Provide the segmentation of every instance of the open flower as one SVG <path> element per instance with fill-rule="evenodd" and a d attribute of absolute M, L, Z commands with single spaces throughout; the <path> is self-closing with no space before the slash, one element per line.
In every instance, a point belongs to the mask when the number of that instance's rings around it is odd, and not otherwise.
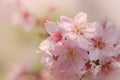
<path fill-rule="evenodd" d="M 96 35 L 93 39 L 92 37 L 91 41 L 92 45 L 90 47 L 90 58 L 91 60 L 95 60 L 100 59 L 100 63 L 101 61 L 102 60 L 107 61 L 103 59 L 105 59 L 105 57 L 110 57 L 114 55 L 115 55 L 116 51 L 116 50 L 113 46 L 113 45 L 116 41 L 118 36 L 117 37 L 116 31 L 117 33 L 115 26 L 108 20 L 101 20 L 96 23 L 97 28 Z"/>
<path fill-rule="evenodd" d="M 116 62 L 114 62 L 110 61 L 110 62 L 100 65 L 96 70 L 97 70 L 95 78 L 92 80 L 119 80 L 120 76 L 119 77 L 120 73 L 120 63 Z"/>
<path fill-rule="evenodd" d="M 59 43 L 62 39 L 63 38 L 62 31 L 63 31 L 56 23 L 52 22 L 48 21 L 50 22 L 45 23 L 45 27 L 50 36 L 51 37 L 49 37 L 41 43 L 39 48 L 41 49 L 39 50 L 47 50 L 52 47 L 57 43 Z"/>
<path fill-rule="evenodd" d="M 76 16 L 75 15 L 74 19 L 68 18 L 64 16 L 63 15 L 60 19 L 60 24 L 59 24 L 62 28 L 66 29 L 64 30 L 68 32 L 64 35 L 66 35 L 66 37 L 71 38 L 74 42 L 75 40 L 77 44 L 81 47 L 85 49 L 88 49 L 89 41 L 86 39 L 91 38 L 93 38 L 94 37 L 96 28 L 95 23 L 87 23 L 87 14 L 86 14 L 82 12 L 80 13 Z"/>
<path fill-rule="evenodd" d="M 46 29 L 47 31 L 50 35 L 50 37 L 43 42 L 41 43 L 39 48 L 42 50 L 44 49 L 42 48 L 48 48 L 52 47 L 49 45 L 52 45 L 61 41 L 63 41 L 67 39 L 72 39 L 70 40 L 74 41 L 74 44 L 79 45 L 81 48 L 88 49 L 89 43 L 88 38 L 92 38 L 94 37 L 96 28 L 95 23 L 87 23 L 87 15 L 84 13 L 79 13 L 74 19 L 68 18 L 64 16 L 63 15 L 60 19 L 60 22 L 57 24 L 53 22 L 50 22 L 50 21 L 46 23 L 45 24 Z"/>
<path fill-rule="evenodd" d="M 80 77 L 76 80 L 79 80 L 80 78 L 81 71 L 84 67 L 85 64 L 88 60 L 88 55 L 87 51 L 81 48 L 73 43 L 69 40 L 67 40 L 67 41 L 60 45 L 56 45 L 55 47 L 51 49 L 47 52 L 42 55 L 45 55 L 43 59 L 43 63 L 46 65 L 47 65 L 48 68 L 51 69 L 52 72 L 55 77 L 57 76 L 61 76 L 61 75 L 64 77 L 60 77 L 63 79 L 68 80 L 75 80 L 71 78 L 74 76 L 74 78 Z M 56 78 L 59 80 L 61 79 Z"/>

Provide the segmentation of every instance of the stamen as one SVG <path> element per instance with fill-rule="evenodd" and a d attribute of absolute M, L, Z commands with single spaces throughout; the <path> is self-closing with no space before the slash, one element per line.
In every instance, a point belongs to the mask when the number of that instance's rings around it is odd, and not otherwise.
<path fill-rule="evenodd" d="M 78 25 L 74 25 L 74 29 L 77 35 L 83 35 L 82 29 L 77 26 Z"/>
<path fill-rule="evenodd" d="M 67 57 L 74 57 L 76 55 L 76 51 L 73 49 L 69 49 L 68 53 L 67 51 L 66 53 Z"/>
<path fill-rule="evenodd" d="M 110 65 L 110 62 L 108 62 L 108 63 L 102 66 L 102 71 L 105 73 L 109 73 L 112 69 Z"/>
<path fill-rule="evenodd" d="M 53 55 L 52 56 L 55 61 L 57 61 L 59 56 Z"/>
<path fill-rule="evenodd" d="M 94 47 L 98 47 L 99 49 L 103 49 L 105 45 L 105 42 L 100 38 L 96 38 L 98 39 L 91 39 L 94 43 Z"/>

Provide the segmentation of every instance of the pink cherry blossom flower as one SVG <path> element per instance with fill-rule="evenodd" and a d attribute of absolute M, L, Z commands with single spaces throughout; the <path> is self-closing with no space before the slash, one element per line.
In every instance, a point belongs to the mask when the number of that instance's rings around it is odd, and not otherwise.
<path fill-rule="evenodd" d="M 96 35 L 95 37 L 91 39 L 92 44 L 93 43 L 90 47 L 90 55 L 89 55 L 91 60 L 95 60 L 100 59 L 100 62 L 102 60 L 107 61 L 105 60 L 104 60 L 106 56 L 107 57 L 110 57 L 114 55 L 115 55 L 116 51 L 114 47 L 113 46 L 113 45 L 117 39 L 117 37 L 118 37 L 116 32 L 117 32 L 116 28 L 115 27 L 112 23 L 111 21 L 107 20 L 100 20 L 102 21 L 98 21 L 96 24 L 97 28 Z"/>
<path fill-rule="evenodd" d="M 61 41 L 63 37 L 62 34 L 62 30 L 58 25 L 53 22 L 50 22 L 50 21 L 46 23 L 45 26 L 46 29 L 50 36 L 51 37 L 49 37 L 44 41 L 41 43 L 39 48 L 41 49 L 39 50 L 47 50 L 53 46 L 57 43 Z"/>
<path fill-rule="evenodd" d="M 98 66 L 96 70 L 97 70 L 96 75 L 93 80 L 119 80 L 120 78 L 119 74 L 120 76 L 120 63 L 116 62 L 114 62 L 110 61 L 110 62 L 103 64 L 99 66 Z"/>
<path fill-rule="evenodd" d="M 95 34 L 95 32 L 96 28 L 94 27 L 96 27 L 94 23 L 87 23 L 87 14 L 86 14 L 82 12 L 80 13 L 76 16 L 75 17 L 74 19 L 68 18 L 64 16 L 63 15 L 60 19 L 60 24 L 59 25 L 67 31 L 66 37 L 67 36 L 73 40 L 74 41 L 75 40 L 78 45 L 83 48 L 86 49 L 88 48 L 89 43 L 87 39 L 88 38 L 92 38 Z"/>
<path fill-rule="evenodd" d="M 59 80 L 60 76 L 64 76 L 62 77 L 60 77 L 64 80 L 74 80 L 75 79 L 78 80 L 80 79 L 81 70 L 83 69 L 84 65 L 88 60 L 88 54 L 86 50 L 82 49 L 69 40 L 66 40 L 63 44 L 59 45 L 61 44 L 58 44 L 51 49 L 44 53 L 43 54 L 44 56 L 42 57 L 44 57 L 42 61 L 47 67 L 49 69 L 51 69 L 51 71 L 55 78 L 57 78 Z M 73 79 L 73 76 L 75 78 Z"/>
<path fill-rule="evenodd" d="M 116 50 L 117 51 L 113 57 L 113 59 L 119 62 L 120 62 L 120 35 L 117 39 L 117 40 L 113 45 Z"/>

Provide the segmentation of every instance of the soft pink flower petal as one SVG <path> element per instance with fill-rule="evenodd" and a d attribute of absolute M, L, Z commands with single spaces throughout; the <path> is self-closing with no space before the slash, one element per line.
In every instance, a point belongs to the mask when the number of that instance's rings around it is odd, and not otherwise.
<path fill-rule="evenodd" d="M 82 23 L 87 22 L 87 14 L 86 13 L 80 12 L 80 13 L 76 15 L 78 16 L 75 16 L 74 21 L 75 19 L 75 23 L 81 24 Z"/>
<path fill-rule="evenodd" d="M 59 27 L 57 26 L 58 25 L 53 22 L 48 21 L 50 22 L 45 23 L 45 27 L 47 31 L 51 36 L 52 34 L 52 33 L 56 31 Z"/>
<path fill-rule="evenodd" d="M 52 44 L 53 44 L 52 39 L 53 38 L 49 37 L 41 43 L 39 47 L 39 49 L 45 51 L 43 50 L 48 50 Z"/>

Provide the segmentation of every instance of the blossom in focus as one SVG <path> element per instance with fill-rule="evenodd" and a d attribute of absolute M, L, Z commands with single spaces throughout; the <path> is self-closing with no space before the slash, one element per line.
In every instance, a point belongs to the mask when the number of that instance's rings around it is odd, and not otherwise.
<path fill-rule="evenodd" d="M 90 52 L 89 56 L 90 54 L 90 59 L 93 60 L 95 60 L 100 59 L 100 63 L 102 59 L 102 61 L 107 61 L 103 59 L 106 59 L 106 57 L 110 57 L 114 56 L 117 51 L 116 50 L 113 45 L 114 45 L 117 39 L 118 35 L 117 36 L 117 31 L 115 27 L 112 23 L 111 21 L 107 20 L 98 20 L 100 21 L 96 22 L 96 28 L 97 26 L 96 35 L 93 39 L 92 37 L 91 40 L 92 45 L 90 47 L 90 51 L 88 52 Z"/>
<path fill-rule="evenodd" d="M 120 62 L 120 37 L 119 35 L 116 41 L 113 45 L 116 50 L 117 51 L 113 57 L 113 59 L 119 62 Z"/>
<path fill-rule="evenodd" d="M 99 68 L 95 69 L 97 70 L 95 78 L 92 80 L 119 80 L 120 78 L 119 74 L 120 76 L 120 63 L 116 62 L 109 61 L 111 62 L 108 62 L 97 67 Z"/>
<path fill-rule="evenodd" d="M 45 27 L 50 36 L 51 37 L 49 37 L 44 41 L 41 43 L 39 48 L 42 50 L 47 50 L 52 47 L 57 43 L 62 40 L 63 36 L 62 37 L 62 32 L 63 30 L 55 23 L 50 21 L 46 23 L 45 22 Z"/>
<path fill-rule="evenodd" d="M 55 43 L 53 42 L 57 43 L 55 42 L 63 41 L 63 40 L 68 38 L 69 39 L 74 40 L 72 41 L 76 40 L 75 44 L 78 45 L 79 43 L 79 46 L 85 49 L 87 49 L 89 45 L 89 43 L 88 38 L 92 38 L 95 34 L 95 29 L 96 31 L 95 24 L 93 23 L 87 23 L 87 15 L 84 13 L 79 13 L 74 19 L 73 21 L 71 18 L 66 18 L 68 17 L 63 16 L 60 18 L 60 22 L 57 23 L 57 24 L 53 22 L 49 22 L 45 23 L 45 26 L 47 31 L 50 35 L 50 37 L 48 39 L 41 43 L 40 48 L 45 47 L 45 44 L 47 44 L 46 47 L 50 47 L 48 46 Z"/>
<path fill-rule="evenodd" d="M 76 44 L 77 44 L 81 47 L 85 49 L 88 49 L 89 43 L 88 38 L 90 38 L 94 37 L 96 28 L 94 21 L 93 23 L 87 23 L 87 14 L 82 12 L 80 12 L 77 16 L 73 17 L 75 18 L 73 19 L 63 16 L 61 16 L 60 20 L 60 24 L 58 24 L 68 32 L 64 35 L 67 35 L 65 36 L 70 38 L 74 41 L 75 39 Z"/>
<path fill-rule="evenodd" d="M 76 45 L 75 45 L 71 42 L 69 41 L 67 41 L 61 45 L 57 45 L 53 48 L 48 51 L 48 52 L 42 54 L 46 55 L 45 57 L 44 55 L 43 62 L 43 63 L 47 65 L 50 70 L 51 68 L 51 71 L 55 77 L 56 79 L 56 75 L 57 77 L 58 75 L 57 79 L 59 80 L 61 80 L 61 79 L 58 79 L 58 77 L 59 77 L 60 78 L 60 75 L 62 74 L 63 77 L 61 77 L 62 79 L 66 80 L 73 80 L 73 78 L 71 77 L 77 78 L 74 76 L 78 75 L 77 80 L 81 79 L 80 78 L 81 71 L 83 70 L 84 65 L 88 60 L 88 54 L 86 50 L 82 49 Z M 48 61 L 49 59 L 49 63 Z M 57 71 L 57 74 L 56 73 Z"/>

